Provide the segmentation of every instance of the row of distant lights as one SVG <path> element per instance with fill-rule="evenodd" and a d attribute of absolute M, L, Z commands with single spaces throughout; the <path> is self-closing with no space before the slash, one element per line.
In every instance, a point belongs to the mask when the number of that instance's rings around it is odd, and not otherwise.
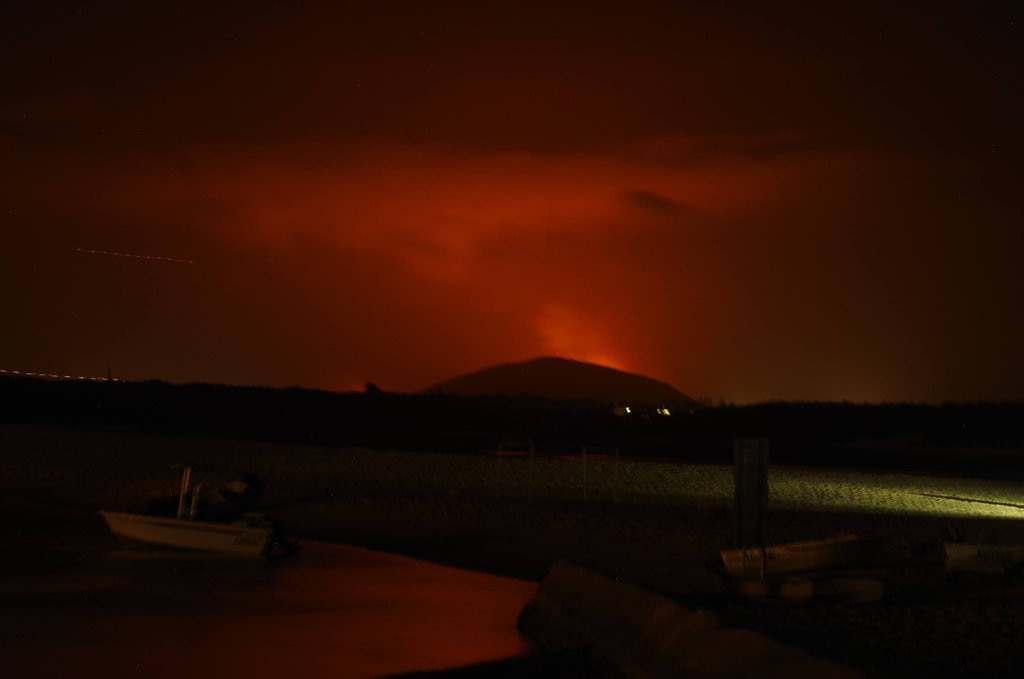
<path fill-rule="evenodd" d="M 659 415 L 670 416 L 671 414 L 668 408 L 657 408 L 655 412 Z M 624 408 L 624 412 L 627 414 L 632 414 L 632 409 L 629 405 Z M 692 409 L 689 413 L 692 414 Z"/>
<path fill-rule="evenodd" d="M 103 382 L 117 382 L 121 380 L 116 378 L 63 375 L 59 374 L 21 371 L 19 370 L 8 370 L 0 368 L 0 374 L 26 377 L 47 378 L 52 379 L 73 380 Z"/>
<path fill-rule="evenodd" d="M 75 376 L 67 374 L 62 374 L 0 369 L 0 375 L 9 375 L 25 377 L 101 382 L 119 382 L 118 378 L 90 376 Z M 190 260 L 166 257 L 83 248 L 79 247 L 75 252 L 86 254 L 113 256 L 137 259 L 169 262 L 194 265 L 196 261 Z"/>
<path fill-rule="evenodd" d="M 75 376 L 67 374 L 62 374 L 0 369 L 0 375 L 10 375 L 24 377 L 101 382 L 118 382 L 118 378 L 90 376 Z M 124 257 L 136 259 L 161 261 L 186 264 L 195 264 L 195 261 L 167 257 L 118 252 L 84 248 L 78 247 L 75 252 L 89 254 Z"/>

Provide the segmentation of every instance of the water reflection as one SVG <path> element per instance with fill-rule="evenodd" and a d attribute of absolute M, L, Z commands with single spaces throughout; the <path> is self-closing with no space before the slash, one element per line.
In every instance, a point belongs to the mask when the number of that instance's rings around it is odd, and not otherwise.
<path fill-rule="evenodd" d="M 148 677 L 179 677 L 197 674 L 222 677 L 368 677 L 458 666 L 522 654 L 528 649 L 514 627 L 518 613 L 536 588 L 536 584 L 465 571 L 356 548 L 306 542 L 299 558 L 275 567 L 236 560 L 154 558 L 152 553 L 119 553 L 93 566 L 57 576 L 5 582 L 0 613 L 5 676 Z"/>

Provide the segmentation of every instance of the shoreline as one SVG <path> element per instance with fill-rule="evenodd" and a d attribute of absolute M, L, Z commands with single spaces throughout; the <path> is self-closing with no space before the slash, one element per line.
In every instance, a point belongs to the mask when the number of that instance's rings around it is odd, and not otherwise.
<path fill-rule="evenodd" d="M 875 514 L 769 509 L 766 530 L 769 543 L 815 538 L 841 532 L 882 535 L 887 539 L 877 559 L 849 571 L 851 575 L 883 581 L 886 596 L 875 602 L 835 601 L 802 603 L 754 600 L 731 595 L 727 581 L 709 565 L 728 544 L 732 529 L 731 508 L 707 503 L 628 502 L 623 499 L 558 500 L 547 497 L 503 497 L 484 487 L 472 495 L 460 486 L 432 486 L 399 463 L 422 463 L 416 456 L 350 456 L 338 451 L 205 440 L 186 441 L 109 433 L 0 428 L 10 463 L 0 477 L 0 503 L 10 520 L 0 551 L 0 577 L 7 580 L 44 573 L 57 573 L 116 545 L 96 511 L 105 507 L 141 512 L 147 497 L 174 487 L 176 479 L 165 471 L 188 449 L 192 455 L 236 467 L 251 467 L 275 480 L 259 507 L 278 518 L 290 535 L 358 546 L 538 583 L 560 558 L 653 590 L 689 608 L 709 609 L 724 625 L 751 630 L 874 677 L 905 677 L 908 672 L 968 676 L 1009 676 L 1024 659 L 1024 579 L 1007 576 L 964 576 L 951 581 L 945 576 L 940 544 L 952 526 L 969 538 L 1024 544 L 1024 521 L 1009 519 Z M 460 676 L 500 676 L 510 668 L 495 666 Z M 368 460 L 381 460 L 382 468 L 368 468 Z"/>
<path fill-rule="evenodd" d="M 637 553 L 595 538 L 594 530 L 611 522 L 608 516 L 574 513 L 557 532 L 563 538 L 574 532 L 577 540 L 561 542 L 552 535 L 526 542 L 518 529 L 447 534 L 436 540 L 420 531 L 354 530 L 352 525 L 295 525 L 299 537 L 353 545 L 472 570 L 537 582 L 560 557 L 659 593 L 689 608 L 709 610 L 724 626 L 750 629 L 824 659 L 845 665 L 872 677 L 898 677 L 913 668 L 942 676 L 951 666 L 964 676 L 1012 676 L 1012 664 L 1020 660 L 1021 625 L 1024 621 L 1024 580 L 1007 578 L 995 586 L 991 578 L 968 576 L 955 584 L 945 580 L 940 554 L 934 547 L 921 551 L 929 542 L 919 540 L 943 529 L 939 519 L 893 522 L 892 517 L 799 515 L 774 516 L 779 529 L 784 521 L 791 532 L 806 531 L 816 525 L 868 529 L 886 526 L 901 535 L 888 540 L 889 560 L 861 566 L 856 575 L 886 579 L 886 597 L 870 604 L 847 601 L 799 603 L 732 597 L 723 578 L 708 567 L 704 557 L 717 551 L 708 541 L 669 552 L 654 533 L 638 539 L 633 544 L 662 545 L 661 555 Z M 8 585 L 22 576 L 57 575 L 118 546 L 120 539 L 110 536 L 98 515 L 81 507 L 61 506 L 26 496 L 0 495 L 5 512 L 24 527 L 2 552 L 3 573 Z M 540 668 L 580 667 L 579 654 L 536 655 L 452 670 L 451 676 L 482 677 L 514 676 Z M 715 539 L 727 512 L 701 512 L 689 518 L 693 527 L 704 521 L 705 535 Z M 587 665 L 587 676 L 615 676 L 596 665 Z M 635 523 L 647 513 L 640 510 L 621 520 Z M 988 521 L 986 526 L 1012 532 L 1018 525 L 997 526 Z M 402 525 L 395 517 L 381 525 Z M 432 671 L 421 676 L 450 676 Z"/>

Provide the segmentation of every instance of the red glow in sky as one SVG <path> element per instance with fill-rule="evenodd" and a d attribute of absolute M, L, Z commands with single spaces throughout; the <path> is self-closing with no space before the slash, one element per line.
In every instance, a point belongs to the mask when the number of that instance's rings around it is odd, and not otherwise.
<path fill-rule="evenodd" d="M 1020 178 L 1020 9 L 1013 3 L 937 4 L 924 11 L 869 3 L 854 7 L 718 8 L 701 3 L 579 4 L 374 3 L 246 4 L 154 9 L 117 2 L 98 7 L 3 9 L 1 46 L 6 86 L 0 94 L 0 150 L 4 328 L 0 341 L 0 364 L 71 374 L 113 374 L 123 378 L 358 389 L 369 379 L 388 390 L 409 391 L 488 365 L 553 353 L 651 375 L 693 395 L 744 402 L 775 399 L 923 400 L 1024 398 L 1024 321 L 1016 298 L 1024 287 Z M 96 251 L 155 254 L 196 263 L 185 268 L 121 257 L 75 257 L 83 242 Z"/>

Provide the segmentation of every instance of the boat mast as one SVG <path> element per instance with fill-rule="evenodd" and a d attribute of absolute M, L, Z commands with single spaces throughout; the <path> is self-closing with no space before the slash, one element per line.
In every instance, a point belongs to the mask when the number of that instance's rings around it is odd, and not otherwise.
<path fill-rule="evenodd" d="M 191 466 L 187 466 L 183 469 L 181 485 L 179 495 L 179 502 L 177 512 L 177 518 L 180 519 L 183 517 L 185 506 L 185 499 L 190 486 L 191 470 Z"/>

